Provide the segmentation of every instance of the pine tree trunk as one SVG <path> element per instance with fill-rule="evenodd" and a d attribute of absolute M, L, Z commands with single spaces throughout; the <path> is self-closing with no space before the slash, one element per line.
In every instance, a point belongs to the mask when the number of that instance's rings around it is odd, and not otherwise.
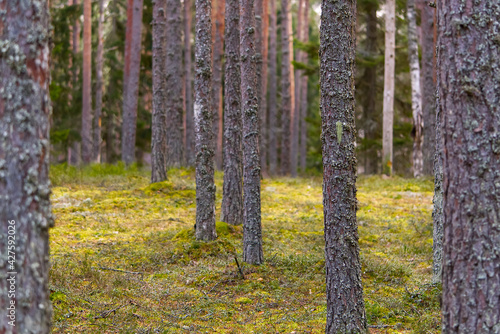
<path fill-rule="evenodd" d="M 259 103 L 261 122 L 260 130 L 261 134 L 260 139 L 261 172 L 265 176 L 269 175 L 268 168 L 268 135 L 269 131 L 268 114 L 267 92 L 268 86 L 268 56 L 269 22 L 269 5 L 268 0 L 262 0 L 262 71 Z"/>
<path fill-rule="evenodd" d="M 152 183 L 163 181 L 167 179 L 167 133 L 166 129 L 167 119 L 166 109 L 167 104 L 166 71 L 166 45 L 167 11 L 166 0 L 155 0 L 153 10 L 153 102 L 152 125 L 152 146 L 151 165 L 152 169 L 151 180 Z"/>
<path fill-rule="evenodd" d="M 440 283 L 442 280 L 442 263 L 443 241 L 443 159 L 443 149 L 444 145 L 442 135 L 442 111 L 438 108 L 436 112 L 435 128 L 436 139 L 435 145 L 434 170 L 434 185 L 433 208 L 432 216 L 433 218 L 433 281 Z"/>
<path fill-rule="evenodd" d="M 1 0 L 2 13 L 0 19 L 0 108 L 0 227 L 1 231 L 0 246 L 2 259 L 0 263 L 0 304 L 2 308 L 2 315 L 0 319 L 0 333 L 50 333 L 52 308 L 49 298 L 48 280 L 49 266 L 49 229 L 53 224 L 50 202 L 49 159 L 49 133 L 51 106 L 49 93 L 50 73 L 50 39 L 51 33 L 49 11 L 47 2 L 26 0 L 21 3 L 16 0 Z"/>
<path fill-rule="evenodd" d="M 213 122 L 215 141 L 215 158 L 217 169 L 222 171 L 222 152 L 223 122 L 222 87 L 222 72 L 224 49 L 224 15 L 225 5 L 224 0 L 213 0 L 214 9 L 212 13 L 213 17 L 212 24 L 213 54 L 213 70 L 212 97 L 214 117 Z"/>
<path fill-rule="evenodd" d="M 298 173 L 298 168 L 300 127 L 300 110 L 301 78 L 301 74 L 299 70 L 295 69 L 294 74 L 294 95 L 297 99 L 297 103 L 294 104 L 293 109 L 292 125 L 291 160 L 291 173 L 292 177 L 297 177 Z M 298 4 L 297 25 L 297 29 L 296 40 L 302 41 L 303 2 L 303 0 L 299 0 Z M 297 49 L 296 54 L 296 60 L 301 63 L 302 59 L 302 52 Z M 293 53 L 293 47 L 292 50 Z"/>
<path fill-rule="evenodd" d="M 366 333 L 367 328 L 361 280 L 361 267 L 359 257 L 358 235 L 356 217 L 356 169 L 355 144 L 356 138 L 354 96 L 354 81 L 355 61 L 356 1 L 343 0 L 334 2 L 326 0 L 322 2 L 320 37 L 320 69 L 323 165 L 324 170 L 323 193 L 325 233 L 325 256 L 327 299 L 327 315 L 326 334 L 347 333 Z"/>
<path fill-rule="evenodd" d="M 498 29 L 500 18 L 500 3 L 496 0 L 488 0 L 464 3 L 459 0 L 437 2 L 438 24 L 438 107 L 443 135 L 443 183 L 444 195 L 443 212 L 444 216 L 442 329 L 444 333 L 500 333 L 500 186 L 500 47 Z"/>
<path fill-rule="evenodd" d="M 101 134 L 101 119 L 102 111 L 103 89 L 103 46 L 104 4 L 104 0 L 99 0 L 98 37 L 98 45 L 96 59 L 96 95 L 93 133 L 93 160 L 98 163 L 101 161 L 101 145 L 102 141 Z"/>
<path fill-rule="evenodd" d="M 245 262 L 252 264 L 262 264 L 263 258 L 261 220 L 260 178 L 259 129 L 260 124 L 257 83 L 256 49 L 256 45 L 254 0 L 240 0 L 240 41 L 241 71 L 241 93 L 243 136 L 243 164 L 244 186 L 243 199 L 244 203 L 243 238 L 243 258 Z"/>
<path fill-rule="evenodd" d="M 185 124 L 185 158 L 188 166 L 195 166 L 195 135 L 194 122 L 193 108 L 192 73 L 192 66 L 191 35 L 191 8 L 192 10 L 191 0 L 184 0 L 184 76 Z"/>
<path fill-rule="evenodd" d="M 276 0 L 270 0 L 270 23 L 269 32 L 270 36 L 269 55 L 269 122 L 267 128 L 269 129 L 268 136 L 269 143 L 268 147 L 269 149 L 268 153 L 269 161 L 269 173 L 272 175 L 276 175 L 278 171 L 278 152 L 277 148 L 278 142 L 278 138 L 277 134 L 281 131 L 278 126 L 277 97 L 277 28 L 277 23 Z"/>
<path fill-rule="evenodd" d="M 225 57 L 226 61 L 225 66 L 225 90 L 224 99 L 225 103 L 224 122 L 224 178 L 221 221 L 234 225 L 242 224 L 243 220 L 243 195 L 242 183 L 243 179 L 242 152 L 242 122 L 241 105 L 240 54 L 239 17 L 240 13 L 239 4 L 239 0 L 226 0 L 225 11 Z"/>
<path fill-rule="evenodd" d="M 127 22 L 125 46 L 125 56 L 123 88 L 123 112 L 122 135 L 122 160 L 127 164 L 132 164 L 135 160 L 135 153 L 137 113 L 139 84 L 141 48 L 143 0 L 128 0 L 127 15 Z"/>
<path fill-rule="evenodd" d="M 92 131 L 92 110 L 91 81 L 91 37 L 92 13 L 91 0 L 84 0 L 84 25 L 83 38 L 84 42 L 83 63 L 83 81 L 82 104 L 82 127 L 81 131 L 82 145 L 82 160 L 84 164 L 91 163 L 93 151 L 92 146 L 93 146 Z"/>
<path fill-rule="evenodd" d="M 166 81 L 166 137 L 167 141 L 166 162 L 167 167 L 178 167 L 182 166 L 183 154 L 183 86 L 179 84 L 182 80 L 182 21 L 181 17 L 182 8 L 180 0 L 166 0 L 166 14 L 167 18 L 166 23 L 166 65 L 165 69 Z"/>
<path fill-rule="evenodd" d="M 396 30 L 395 21 L 395 0 L 386 0 L 385 17 L 385 59 L 384 82 L 383 122 L 383 160 L 382 158 L 383 173 L 387 175 L 392 175 L 393 167 L 393 129 L 394 107 L 394 84 L 395 62 L 395 34 Z"/>
<path fill-rule="evenodd" d="M 281 80 L 282 87 L 281 112 L 282 140 L 281 151 L 281 173 L 285 175 L 290 174 L 292 170 L 291 151 L 291 144 L 292 138 L 291 129 L 293 112 L 292 89 L 293 91 L 292 82 L 291 62 L 292 60 L 290 49 L 290 42 L 291 32 L 289 22 L 290 14 L 289 16 L 290 8 L 289 0 L 282 0 L 281 15 L 282 13 L 281 26 L 282 49 Z"/>
<path fill-rule="evenodd" d="M 422 102 L 419 58 L 418 52 L 417 29 L 416 19 L 415 0 L 407 0 L 408 39 L 408 50 L 409 58 L 412 93 L 412 108 L 414 132 L 413 155 L 413 173 L 414 177 L 419 177 L 423 175 L 423 155 L 422 151 L 423 137 L 423 125 Z"/>
<path fill-rule="evenodd" d="M 256 23 L 255 30 L 255 50 L 256 72 L 256 84 L 258 103 L 259 107 L 260 127 L 264 127 L 265 117 L 265 112 L 261 103 L 263 96 L 263 46 L 264 30 L 263 18 L 264 8 L 263 10 L 264 0 L 254 0 L 255 21 Z M 261 174 L 268 174 L 266 169 L 267 165 L 265 157 L 263 155 L 265 151 L 263 145 L 262 137 L 263 133 L 261 133 L 259 139 L 260 145 L 259 149 L 261 160 Z"/>
<path fill-rule="evenodd" d="M 306 168 L 307 146 L 307 124 L 306 120 L 308 107 L 307 97 L 308 93 L 308 76 L 301 76 L 300 97 L 299 101 L 300 105 L 300 167 L 302 172 L 305 172 Z M 302 13 L 303 19 L 301 27 L 302 27 L 302 33 L 301 37 L 303 42 L 308 42 L 309 38 L 309 0 L 303 0 L 303 11 Z M 302 53 L 302 57 L 299 61 L 306 63 L 307 61 L 307 54 Z"/>
<path fill-rule="evenodd" d="M 208 241 L 217 238 L 215 227 L 215 195 L 214 172 L 214 144 L 213 121 L 213 104 L 211 103 L 212 85 L 212 71 L 211 67 L 212 63 L 211 14 L 211 4 L 210 0 L 195 0 L 196 10 L 196 25 L 195 62 L 196 66 L 194 114 L 196 138 L 196 239 Z"/>

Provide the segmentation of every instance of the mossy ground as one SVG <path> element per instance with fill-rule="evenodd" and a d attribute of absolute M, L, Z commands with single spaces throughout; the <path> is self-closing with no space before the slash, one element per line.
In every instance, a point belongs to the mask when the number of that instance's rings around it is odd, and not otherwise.
<path fill-rule="evenodd" d="M 242 227 L 217 223 L 218 240 L 210 243 L 194 241 L 195 203 L 194 170 L 169 170 L 169 181 L 150 186 L 148 172 L 134 167 L 94 165 L 83 169 L 54 166 L 50 176 L 54 185 L 52 199 L 56 223 L 51 232 L 51 257 L 50 288 L 54 311 L 53 333 L 324 333 L 326 314 L 325 295 L 323 222 L 321 177 L 266 179 L 262 181 L 262 210 L 265 263 L 259 267 L 242 264 L 245 278 L 241 277 L 235 259 L 241 260 Z M 431 284 L 432 223 L 431 218 L 432 182 L 398 178 L 360 177 L 358 183 L 360 245 L 366 308 L 371 333 L 437 333 L 439 329 L 439 303 L 440 287 Z M 219 217 L 222 195 L 222 174 L 217 173 L 217 213 Z"/>

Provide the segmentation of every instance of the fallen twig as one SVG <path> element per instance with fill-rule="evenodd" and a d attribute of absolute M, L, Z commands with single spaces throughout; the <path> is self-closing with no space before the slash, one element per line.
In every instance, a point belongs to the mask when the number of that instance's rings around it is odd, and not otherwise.
<path fill-rule="evenodd" d="M 245 280 L 245 277 L 242 269 L 240 265 L 236 255 L 234 255 L 234 258 L 238 268 L 240 274 L 243 280 L 244 278 Z"/>

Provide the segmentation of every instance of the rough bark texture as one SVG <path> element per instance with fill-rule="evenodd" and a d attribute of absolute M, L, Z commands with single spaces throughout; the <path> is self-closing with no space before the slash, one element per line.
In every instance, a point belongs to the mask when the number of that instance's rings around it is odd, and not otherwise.
<path fill-rule="evenodd" d="M 224 49 L 224 16 L 225 4 L 224 0 L 213 0 L 214 5 L 212 27 L 213 51 L 213 65 L 212 98 L 214 116 L 213 121 L 215 145 L 215 158 L 217 169 L 222 170 L 222 162 L 223 120 L 222 81 L 222 72 Z"/>
<path fill-rule="evenodd" d="M 82 72 L 83 70 L 82 113 L 82 126 L 81 130 L 82 148 L 82 162 L 86 164 L 91 163 L 93 150 L 92 148 L 93 144 L 92 135 L 92 110 L 91 81 L 91 17 L 92 15 L 91 0 L 84 0 L 84 10 L 83 39 L 84 43 L 83 60 L 83 65 Z"/>
<path fill-rule="evenodd" d="M 152 169 L 151 182 L 160 182 L 167 179 L 167 167 L 166 163 L 167 159 L 166 105 L 167 105 L 166 92 L 166 80 L 165 76 L 166 66 L 166 28 L 167 24 L 166 9 L 166 0 L 155 0 L 153 4 L 153 46 L 152 50 L 153 54 L 153 93 L 152 134 L 152 148 L 151 165 Z"/>
<path fill-rule="evenodd" d="M 396 28 L 395 23 L 395 0 L 387 0 L 385 7 L 385 59 L 384 82 L 383 120 L 383 146 L 382 165 L 384 174 L 388 175 L 392 175 L 393 165 L 393 129 L 394 107 L 394 84 L 395 62 L 395 32 Z"/>
<path fill-rule="evenodd" d="M 241 104 L 240 55 L 239 16 L 240 12 L 239 7 L 239 0 L 226 0 L 225 11 L 225 85 L 225 101 L 224 124 L 224 178 L 221 220 L 229 224 L 235 225 L 243 223 L 243 195 L 242 183 L 243 179 L 242 160 L 242 121 Z"/>
<path fill-rule="evenodd" d="M 211 99 L 212 89 L 211 90 L 212 80 L 211 58 L 212 52 L 211 41 L 211 4 L 210 0 L 196 0 L 195 4 L 196 8 L 196 31 L 195 54 L 196 71 L 195 82 L 195 97 L 194 112 L 196 140 L 196 239 L 208 241 L 216 239 L 215 220 L 215 195 L 214 172 L 214 150 L 213 115 Z"/>
<path fill-rule="evenodd" d="M 96 96 L 94 117 L 93 136 L 93 160 L 98 163 L 101 161 L 101 145 L 102 141 L 101 134 L 101 118 L 102 112 L 103 90 L 103 50 L 104 8 L 104 0 L 99 0 L 98 34 L 98 44 L 96 58 Z"/>
<path fill-rule="evenodd" d="M 191 49 L 191 0 L 184 0 L 184 86 L 185 116 L 185 158 L 188 166 L 195 166 L 195 133 L 194 122 L 193 108 L 192 73 L 192 65 L 191 58 L 192 54 Z"/>
<path fill-rule="evenodd" d="M 259 103 L 261 123 L 260 130 L 261 135 L 260 140 L 261 172 L 264 176 L 268 174 L 268 162 L 267 158 L 268 154 L 268 144 L 269 146 L 268 135 L 269 131 L 268 122 L 267 86 L 268 80 L 268 50 L 269 28 L 269 5 L 268 0 L 262 0 L 262 67 L 261 69 L 262 73 L 261 77 L 260 98 Z"/>
<path fill-rule="evenodd" d="M 241 94 L 243 134 L 243 161 L 244 187 L 243 254 L 244 261 L 251 264 L 262 264 L 263 258 L 261 221 L 260 176 L 261 178 L 259 146 L 259 126 L 260 122 L 256 70 L 256 51 L 255 47 L 256 31 L 256 25 L 253 0 L 240 0 L 240 40 L 241 70 Z"/>
<path fill-rule="evenodd" d="M 322 4 L 320 36 L 320 70 L 323 166 L 324 170 L 323 193 L 325 233 L 325 255 L 327 302 L 327 315 L 326 334 L 347 333 L 366 333 L 366 321 L 361 280 L 361 267 L 359 257 L 358 235 L 356 216 L 356 170 L 355 143 L 356 137 L 354 99 L 354 91 L 356 12 L 356 1 L 346 0 L 333 2 L 325 0 Z"/>
<path fill-rule="evenodd" d="M 281 72 L 282 96 L 281 101 L 281 123 L 282 127 L 281 164 L 281 173 L 285 175 L 290 174 L 292 170 L 291 159 L 291 131 L 293 106 L 292 99 L 292 78 L 291 65 L 290 42 L 291 30 L 288 22 L 289 18 L 290 6 L 289 0 L 281 0 L 282 7 L 281 11 L 282 16 L 281 21 L 282 57 Z"/>
<path fill-rule="evenodd" d="M 434 185 L 433 208 L 432 216 L 433 218 L 433 282 L 441 282 L 442 278 L 442 262 L 443 240 L 443 158 L 442 154 L 443 147 L 442 132 L 441 128 L 442 124 L 441 119 L 442 115 L 442 111 L 438 109 L 436 113 L 437 119 L 436 117 L 435 124 L 436 127 L 435 132 L 436 135 L 434 165 Z"/>
<path fill-rule="evenodd" d="M 302 76 L 300 79 L 301 84 L 300 89 L 300 97 L 297 104 L 298 106 L 300 103 L 300 168 L 303 173 L 306 169 L 307 143 L 307 124 L 306 120 L 308 107 L 307 94 L 308 96 L 308 76 Z M 302 11 L 303 21 L 301 26 L 302 28 L 302 33 L 301 37 L 303 42 L 307 42 L 309 39 L 309 0 L 303 0 L 303 13 Z M 307 64 L 307 54 L 303 53 L 300 61 Z"/>
<path fill-rule="evenodd" d="M 443 287 L 442 322 L 443 333 L 500 333 L 500 110 L 500 3 L 496 0 L 471 1 L 449 0 L 438 2 L 439 51 L 438 70 L 438 101 L 443 132 L 443 188 L 444 192 Z"/>
<path fill-rule="evenodd" d="M 183 127 L 183 88 L 181 84 L 183 67 L 182 66 L 182 21 L 181 17 L 182 13 L 182 8 L 180 0 L 166 0 L 166 14 L 167 18 L 166 23 L 166 65 L 165 69 L 166 79 L 166 128 L 167 142 L 166 163 L 167 167 L 181 167 L 183 159 Z"/>
<path fill-rule="evenodd" d="M 407 0 L 408 39 L 408 50 L 410 70 L 412 93 L 412 110 L 414 131 L 413 156 L 413 173 L 414 177 L 419 177 L 423 175 L 423 157 L 422 153 L 423 135 L 423 126 L 422 103 L 419 58 L 418 52 L 417 29 L 415 4 L 415 0 Z"/>
<path fill-rule="evenodd" d="M 140 69 L 142 25 L 143 0 L 129 0 L 127 10 L 127 20 L 125 50 L 125 56 L 123 88 L 122 144 L 122 160 L 127 164 L 132 164 L 135 160 L 135 152 L 137 117 L 138 95 Z"/>
<path fill-rule="evenodd" d="M 269 129 L 268 136 L 269 143 L 268 147 L 269 167 L 269 173 L 272 175 L 276 175 L 278 171 L 278 149 L 277 151 L 279 129 L 278 124 L 277 101 L 277 23 L 276 0 L 270 0 L 270 23 L 269 32 L 270 36 L 269 55 L 269 122 L 267 128 Z"/>
<path fill-rule="evenodd" d="M 0 227 L 1 231 L 0 246 L 1 251 L 0 270 L 0 303 L 3 313 L 0 319 L 0 333 L 50 333 L 52 307 L 49 298 L 48 280 L 49 264 L 49 228 L 54 224 L 50 207 L 49 154 L 49 121 L 51 109 L 49 97 L 50 66 L 49 62 L 50 54 L 49 46 L 51 34 L 48 5 L 46 1 L 27 0 L 20 2 L 16 0 L 0 0 L 0 93 Z M 15 319 L 9 317 L 9 307 L 15 307 Z"/>
<path fill-rule="evenodd" d="M 422 85 L 422 105 L 424 125 L 423 160 L 423 173 L 426 175 L 432 175 L 433 171 L 433 165 L 435 152 L 436 134 L 436 80 L 435 55 L 436 51 L 435 44 L 435 36 L 434 32 L 435 26 L 435 8 L 429 7 L 429 0 L 424 0 L 421 12 L 421 43 L 422 65 L 421 77 Z"/>

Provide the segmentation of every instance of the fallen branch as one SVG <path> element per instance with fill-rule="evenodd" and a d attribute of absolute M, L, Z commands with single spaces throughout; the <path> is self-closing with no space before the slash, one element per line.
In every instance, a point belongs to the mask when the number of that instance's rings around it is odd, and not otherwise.
<path fill-rule="evenodd" d="M 236 255 L 234 255 L 234 258 L 238 268 L 240 274 L 243 280 L 244 278 L 245 280 L 245 277 L 242 269 L 240 265 Z"/>

